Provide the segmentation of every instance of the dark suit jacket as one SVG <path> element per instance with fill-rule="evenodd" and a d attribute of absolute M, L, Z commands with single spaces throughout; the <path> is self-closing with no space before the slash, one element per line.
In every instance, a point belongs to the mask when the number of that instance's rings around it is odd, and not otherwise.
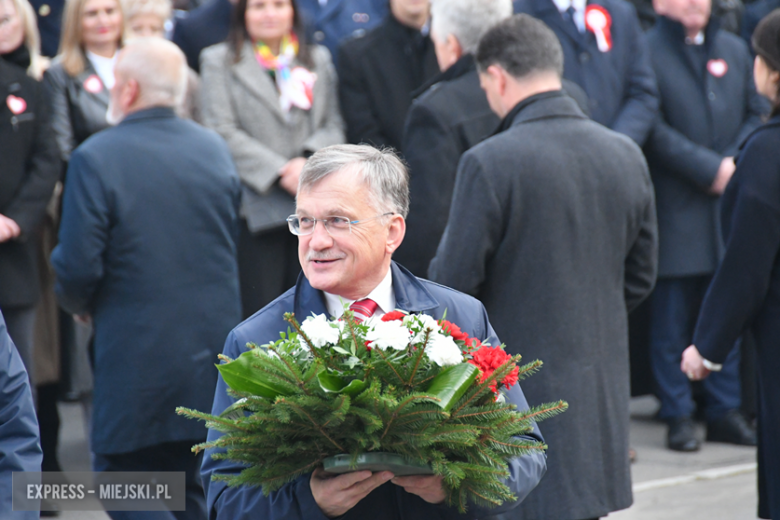
<path fill-rule="evenodd" d="M 211 460 L 212 450 L 207 450 L 203 460 L 202 475 L 210 515 L 239 520 L 258 518 L 269 520 L 327 520 L 313 498 L 309 484 L 310 474 L 304 475 L 267 496 L 255 489 L 244 487 L 227 487 L 224 482 L 213 482 L 210 477 L 216 473 L 234 473 L 240 471 L 241 466 L 226 460 Z M 545 455 L 537 452 L 514 459 L 507 465 L 510 475 L 507 484 L 517 498 L 518 502 L 507 502 L 495 509 L 486 509 L 471 504 L 467 515 L 459 515 L 456 509 L 443 505 L 432 505 L 388 482 L 376 489 L 340 518 L 346 520 L 446 520 L 484 518 L 486 514 L 512 510 L 538 483 L 545 471 Z M 393 262 L 392 267 L 393 287 L 397 308 L 408 312 L 426 314 L 440 320 L 444 315 L 472 337 L 486 338 L 491 345 L 499 345 L 484 309 L 478 301 L 461 293 L 417 278 Z M 246 343 L 265 344 L 278 338 L 280 331 L 287 330 L 289 325 L 282 319 L 285 312 L 294 312 L 296 316 L 308 316 L 312 314 L 328 314 L 321 291 L 313 289 L 302 273 L 296 286 L 234 329 L 227 337 L 224 354 L 234 359 L 246 350 Z M 227 387 L 219 376 L 212 413 L 218 415 L 236 401 L 226 393 Z M 521 410 L 529 407 L 518 384 L 507 395 L 507 399 Z M 530 438 L 541 439 L 541 435 L 536 425 Z M 209 442 L 222 435 L 210 429 Z"/>
<path fill-rule="evenodd" d="M 0 128 L 0 214 L 13 219 L 23 231 L 20 237 L 0 244 L 0 307 L 33 306 L 37 302 L 40 292 L 37 266 L 38 258 L 35 236 L 36 229 L 42 219 L 60 173 L 59 153 L 50 124 L 50 109 L 41 84 L 26 74 L 25 70 L 0 59 Z M 18 114 L 12 113 L 7 102 L 10 96 L 24 100 L 27 109 Z"/>
<path fill-rule="evenodd" d="M 566 413 L 544 425 L 545 438 L 549 445 L 549 474 L 518 508 L 514 517 L 542 520 L 601 517 L 630 505 L 632 498 L 628 451 L 629 358 L 627 313 L 649 294 L 655 281 L 657 240 L 653 189 L 640 148 L 629 139 L 587 119 L 572 100 L 557 92 L 539 94 L 520 103 L 504 122 L 509 128 L 472 148 L 461 158 L 447 227 L 429 271 L 432 280 L 476 296 L 484 304 L 509 352 L 545 362 L 543 374 L 522 383 L 531 402 L 548 402 L 562 397 L 571 405 Z"/>
<path fill-rule="evenodd" d="M 768 111 L 768 104 L 755 90 L 752 73 L 752 60 L 745 44 L 735 35 L 718 29 L 717 23 L 713 21 L 707 29 L 703 46 L 686 46 L 683 25 L 664 17 L 659 17 L 657 24 L 648 34 L 653 66 L 656 71 L 661 98 L 660 116 L 646 145 L 645 150 L 656 192 L 660 238 L 659 276 L 688 276 L 714 273 L 722 250 L 718 220 L 718 198 L 708 193 L 723 158 L 735 154 L 739 145 L 761 122 L 761 116 Z M 723 60 L 727 67 L 726 73 L 719 78 L 706 70 L 709 60 Z"/>
<path fill-rule="evenodd" d="M 412 102 L 412 93 L 439 71 L 433 44 L 428 36 L 424 36 L 417 30 L 403 25 L 390 14 L 383 24 L 363 37 L 346 42 L 340 49 L 338 72 L 339 78 L 339 92 L 342 114 L 346 124 L 348 141 L 355 144 L 368 143 L 378 147 L 389 146 L 401 151 L 404 125 L 407 113 Z"/>
<path fill-rule="evenodd" d="M 650 63 L 648 49 L 634 7 L 624 0 L 592 0 L 587 3 L 604 6 L 612 18 L 611 31 L 613 45 L 611 50 L 605 53 L 598 50 L 595 37 L 589 30 L 582 35 L 569 22 L 565 22 L 552 0 L 514 0 L 515 13 L 527 13 L 546 23 L 558 36 L 564 51 L 564 77 L 583 88 L 590 100 L 590 116 L 596 121 L 631 138 L 641 146 L 652 128 L 658 106 L 657 91 L 654 74 Z"/>
<path fill-rule="evenodd" d="M 737 160 L 737 169 L 723 197 L 722 206 L 723 232 L 727 241 L 725 255 L 715 275 L 702 306 L 693 341 L 704 358 L 722 364 L 744 330 L 751 330 L 756 343 L 759 390 L 759 518 L 780 518 L 780 447 L 774 440 L 780 436 L 780 381 L 777 376 L 780 371 L 780 351 L 777 347 L 780 336 L 780 152 L 780 117 L 776 116 L 748 138 Z"/>
<path fill-rule="evenodd" d="M 58 245 L 51 256 L 57 279 L 56 291 L 61 304 L 69 313 L 90 313 L 94 321 L 94 408 L 91 451 L 102 454 L 123 453 L 166 442 L 204 439 L 203 426 L 175 415 L 174 408 L 181 405 L 203 410 L 211 404 L 216 377 L 213 367 L 222 337 L 241 319 L 236 254 L 238 226 L 239 179 L 226 144 L 216 133 L 174 115 L 173 108 L 157 107 L 129 114 L 119 125 L 92 137 L 73 153 L 66 181 Z"/>
<path fill-rule="evenodd" d="M 351 37 L 363 37 L 367 32 L 380 25 L 389 13 L 389 0 L 329 0 L 325 6 L 321 6 L 319 0 L 296 0 L 296 5 L 300 12 L 306 27 L 307 42 L 323 45 L 330 51 L 336 65 L 338 56 L 338 49 L 341 44 Z"/>
<path fill-rule="evenodd" d="M 200 73 L 200 63 L 199 59 L 201 51 L 207 47 L 220 43 L 225 40 L 228 35 L 232 10 L 232 5 L 229 0 L 212 0 L 189 12 L 186 16 L 177 20 L 171 40 L 178 45 L 185 54 L 189 67 Z"/>
<path fill-rule="evenodd" d="M 37 520 L 41 514 L 37 511 L 21 512 L 12 512 L 12 501 L 13 495 L 12 472 L 41 472 L 42 453 L 39 440 L 39 427 L 28 376 L 21 358 L 8 333 L 4 319 L 0 313 L 0 364 L 3 368 L 0 372 L 0 438 L 3 444 L 3 455 L 0 459 L 0 515 L 6 518 L 14 518 L 20 520 Z"/>
<path fill-rule="evenodd" d="M 65 0 L 30 0 L 30 3 L 36 12 L 37 23 L 41 40 L 41 52 L 43 56 L 54 57 L 57 55 L 60 41 L 61 29 Z"/>
<path fill-rule="evenodd" d="M 481 88 L 473 56 L 465 55 L 448 69 L 433 78 L 417 92 L 424 92 L 416 98 L 409 111 L 405 125 L 402 149 L 410 171 L 410 208 L 407 220 L 407 232 L 403 243 L 393 257 L 418 276 L 425 277 L 447 222 L 458 162 L 464 152 L 494 132 L 500 121 L 490 108 L 485 93 Z M 564 79 L 564 91 L 575 99 L 580 106 L 587 108 L 587 95 L 576 85 Z"/>
<path fill-rule="evenodd" d="M 417 276 L 426 277 L 430 260 L 434 257 L 438 243 L 446 225 L 451 200 L 458 160 L 463 153 L 489 135 L 499 123 L 499 118 L 491 111 L 484 93 L 481 89 L 474 59 L 471 55 L 466 55 L 433 80 L 434 85 L 414 101 L 407 116 L 402 147 L 410 172 L 410 208 L 407 220 L 407 232 L 403 243 L 393 257 Z"/>
<path fill-rule="evenodd" d="M 108 127 L 106 115 L 110 97 L 110 92 L 102 83 L 88 59 L 85 59 L 85 70 L 75 77 L 71 77 L 57 60 L 45 73 L 43 81 L 52 106 L 52 124 L 63 163 L 67 163 L 73 150 L 93 134 Z M 93 76 L 103 88 L 97 92 L 90 92 L 85 87 L 85 82 Z"/>

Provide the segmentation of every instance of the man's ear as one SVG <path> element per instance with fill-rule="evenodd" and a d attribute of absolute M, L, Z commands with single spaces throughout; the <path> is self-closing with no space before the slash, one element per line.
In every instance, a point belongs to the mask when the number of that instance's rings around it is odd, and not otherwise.
<path fill-rule="evenodd" d="M 393 254 L 400 246 L 405 236 L 406 227 L 405 220 L 401 215 L 395 214 L 391 216 L 391 221 L 389 225 L 388 234 L 386 245 L 386 252 L 389 254 Z"/>
<path fill-rule="evenodd" d="M 125 112 L 136 104 L 140 96 L 140 90 L 138 82 L 134 79 L 130 79 L 123 87 L 121 97 L 122 107 Z"/>
<path fill-rule="evenodd" d="M 507 74 L 505 70 L 501 67 L 499 65 L 493 64 L 486 69 L 486 73 L 490 75 L 497 89 L 498 96 L 504 96 L 507 88 Z"/>
<path fill-rule="evenodd" d="M 447 45 L 452 54 L 458 58 L 456 59 L 460 59 L 464 54 L 463 49 L 460 43 L 454 35 L 450 34 L 447 38 Z"/>

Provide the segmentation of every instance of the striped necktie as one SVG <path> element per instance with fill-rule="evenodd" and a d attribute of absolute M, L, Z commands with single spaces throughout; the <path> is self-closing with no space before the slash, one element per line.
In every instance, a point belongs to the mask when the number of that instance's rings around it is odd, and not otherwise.
<path fill-rule="evenodd" d="M 368 318 L 370 318 L 379 307 L 377 303 L 370 299 L 366 298 L 361 300 L 356 301 L 350 305 L 349 310 L 352 311 L 357 322 L 361 322 Z"/>

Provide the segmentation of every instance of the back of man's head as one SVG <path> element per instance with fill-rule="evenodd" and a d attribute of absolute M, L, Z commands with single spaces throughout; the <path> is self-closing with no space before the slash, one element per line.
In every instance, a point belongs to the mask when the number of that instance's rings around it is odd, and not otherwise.
<path fill-rule="evenodd" d="M 132 108 L 134 110 L 155 106 L 175 107 L 182 102 L 186 89 L 188 74 L 186 59 L 181 50 L 174 44 L 161 38 L 138 38 L 130 41 L 122 50 L 115 67 L 115 75 L 118 83 L 125 83 L 134 79 L 138 86 L 138 97 Z"/>
<path fill-rule="evenodd" d="M 494 25 L 510 16 L 513 11 L 512 0 L 431 0 L 431 27 L 432 31 L 440 41 L 445 41 L 450 34 L 457 39 L 464 54 L 475 54 L 481 36 Z"/>
<path fill-rule="evenodd" d="M 476 53 L 476 59 L 479 70 L 485 72 L 490 65 L 498 65 L 516 79 L 523 79 L 538 73 L 554 73 L 559 79 L 563 73 L 563 50 L 555 33 L 542 22 L 528 15 L 519 14 L 502 21 L 488 30 L 480 40 Z"/>

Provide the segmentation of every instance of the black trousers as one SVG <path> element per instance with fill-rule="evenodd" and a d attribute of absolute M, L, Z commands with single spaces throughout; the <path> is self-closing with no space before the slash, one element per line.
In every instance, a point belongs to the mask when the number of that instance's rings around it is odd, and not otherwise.
<path fill-rule="evenodd" d="M 287 226 L 257 234 L 252 234 L 247 227 L 246 221 L 242 219 L 238 250 L 239 277 L 244 320 L 267 305 L 294 285 L 301 270 L 297 255 L 298 245 L 297 238 L 289 232 Z"/>
<path fill-rule="evenodd" d="M 162 443 L 131 452 L 118 454 L 94 454 L 93 469 L 97 472 L 139 471 L 150 472 L 186 472 L 186 511 L 108 511 L 109 516 L 114 520 L 206 520 L 208 516 L 206 508 L 206 502 L 200 474 L 200 468 L 203 454 L 194 455 L 190 448 L 201 440 Z"/>

